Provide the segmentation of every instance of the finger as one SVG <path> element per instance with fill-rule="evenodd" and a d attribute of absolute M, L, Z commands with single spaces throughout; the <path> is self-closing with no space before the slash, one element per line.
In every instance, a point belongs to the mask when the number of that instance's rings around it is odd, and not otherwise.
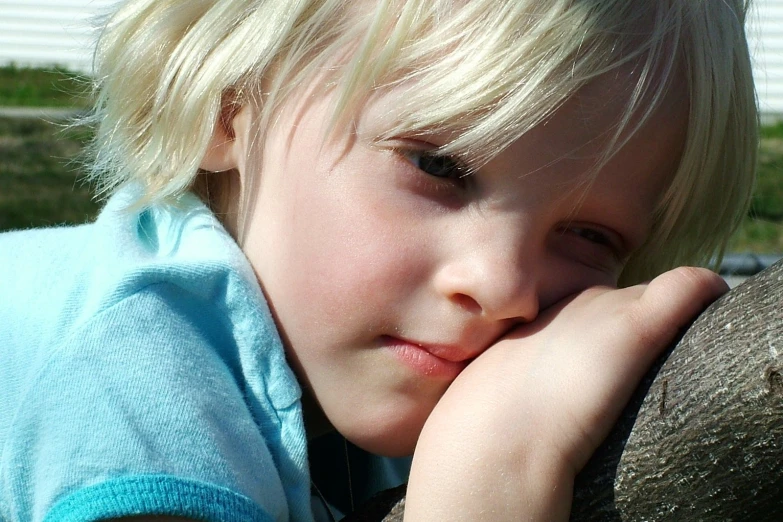
<path fill-rule="evenodd" d="M 724 280 L 712 271 L 703 268 L 691 267 L 680 267 L 658 276 L 647 285 L 639 299 L 635 309 L 636 323 L 643 335 L 665 342 L 672 340 L 679 330 L 690 323 L 707 306 L 729 289 Z"/>

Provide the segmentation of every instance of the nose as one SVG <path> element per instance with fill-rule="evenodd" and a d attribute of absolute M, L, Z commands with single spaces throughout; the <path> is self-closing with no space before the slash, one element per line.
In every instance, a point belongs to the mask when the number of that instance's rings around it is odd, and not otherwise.
<path fill-rule="evenodd" d="M 467 311 L 493 321 L 510 320 L 529 322 L 535 319 L 539 311 L 539 271 L 535 265 L 535 252 L 521 252 L 522 249 L 494 248 L 488 243 L 481 243 L 455 256 L 440 267 L 434 277 L 434 285 L 439 294 L 455 305 Z"/>

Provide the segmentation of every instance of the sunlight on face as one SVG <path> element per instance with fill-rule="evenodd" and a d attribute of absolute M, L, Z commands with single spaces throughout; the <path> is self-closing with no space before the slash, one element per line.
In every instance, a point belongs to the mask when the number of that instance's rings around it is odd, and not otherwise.
<path fill-rule="evenodd" d="M 292 97 L 266 140 L 263 154 L 249 160 L 240 176 L 258 176 L 257 200 L 248 224 L 245 251 L 262 284 L 287 347 L 288 356 L 313 405 L 305 412 L 309 432 L 316 433 L 319 423 L 330 423 L 351 441 L 372 452 L 388 455 L 410 454 L 428 414 L 459 372 L 514 325 L 535 320 L 540 310 L 594 285 L 614 285 L 626 259 L 644 240 L 652 225 L 654 208 L 674 172 L 683 143 L 684 104 L 667 104 L 585 185 L 585 179 L 604 150 L 606 133 L 615 125 L 621 106 L 614 79 L 601 79 L 567 102 L 552 118 L 524 136 L 471 176 L 465 178 L 457 160 L 433 157 L 432 149 L 442 144 L 443 136 L 400 136 L 377 142 L 404 90 L 402 86 L 374 99 L 364 108 L 356 128 L 336 131 L 331 140 L 323 140 L 331 115 L 331 96 L 315 91 Z"/>

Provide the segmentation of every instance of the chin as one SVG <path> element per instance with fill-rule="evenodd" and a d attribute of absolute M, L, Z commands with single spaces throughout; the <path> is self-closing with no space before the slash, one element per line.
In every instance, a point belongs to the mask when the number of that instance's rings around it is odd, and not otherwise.
<path fill-rule="evenodd" d="M 387 457 L 402 457 L 412 455 L 427 416 L 425 415 L 412 418 L 389 417 L 367 419 L 365 423 L 357 424 L 355 418 L 347 425 L 336 427 L 341 434 L 352 443 L 370 453 Z"/>
<path fill-rule="evenodd" d="M 405 457 L 413 454 L 419 433 L 416 433 L 414 438 L 407 435 L 400 436 L 393 439 L 385 438 L 381 438 L 355 439 L 349 436 L 346 437 L 350 442 L 370 453 L 386 457 Z"/>

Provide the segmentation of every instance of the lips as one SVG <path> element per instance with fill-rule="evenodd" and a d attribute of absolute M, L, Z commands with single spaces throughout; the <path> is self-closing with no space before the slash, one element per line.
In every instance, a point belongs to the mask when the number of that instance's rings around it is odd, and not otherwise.
<path fill-rule="evenodd" d="M 382 345 L 390 351 L 398 360 L 411 369 L 423 376 L 439 379 L 454 380 L 470 361 L 470 357 L 466 355 L 464 350 L 458 347 L 449 345 L 423 344 L 385 335 L 382 339 Z"/>

